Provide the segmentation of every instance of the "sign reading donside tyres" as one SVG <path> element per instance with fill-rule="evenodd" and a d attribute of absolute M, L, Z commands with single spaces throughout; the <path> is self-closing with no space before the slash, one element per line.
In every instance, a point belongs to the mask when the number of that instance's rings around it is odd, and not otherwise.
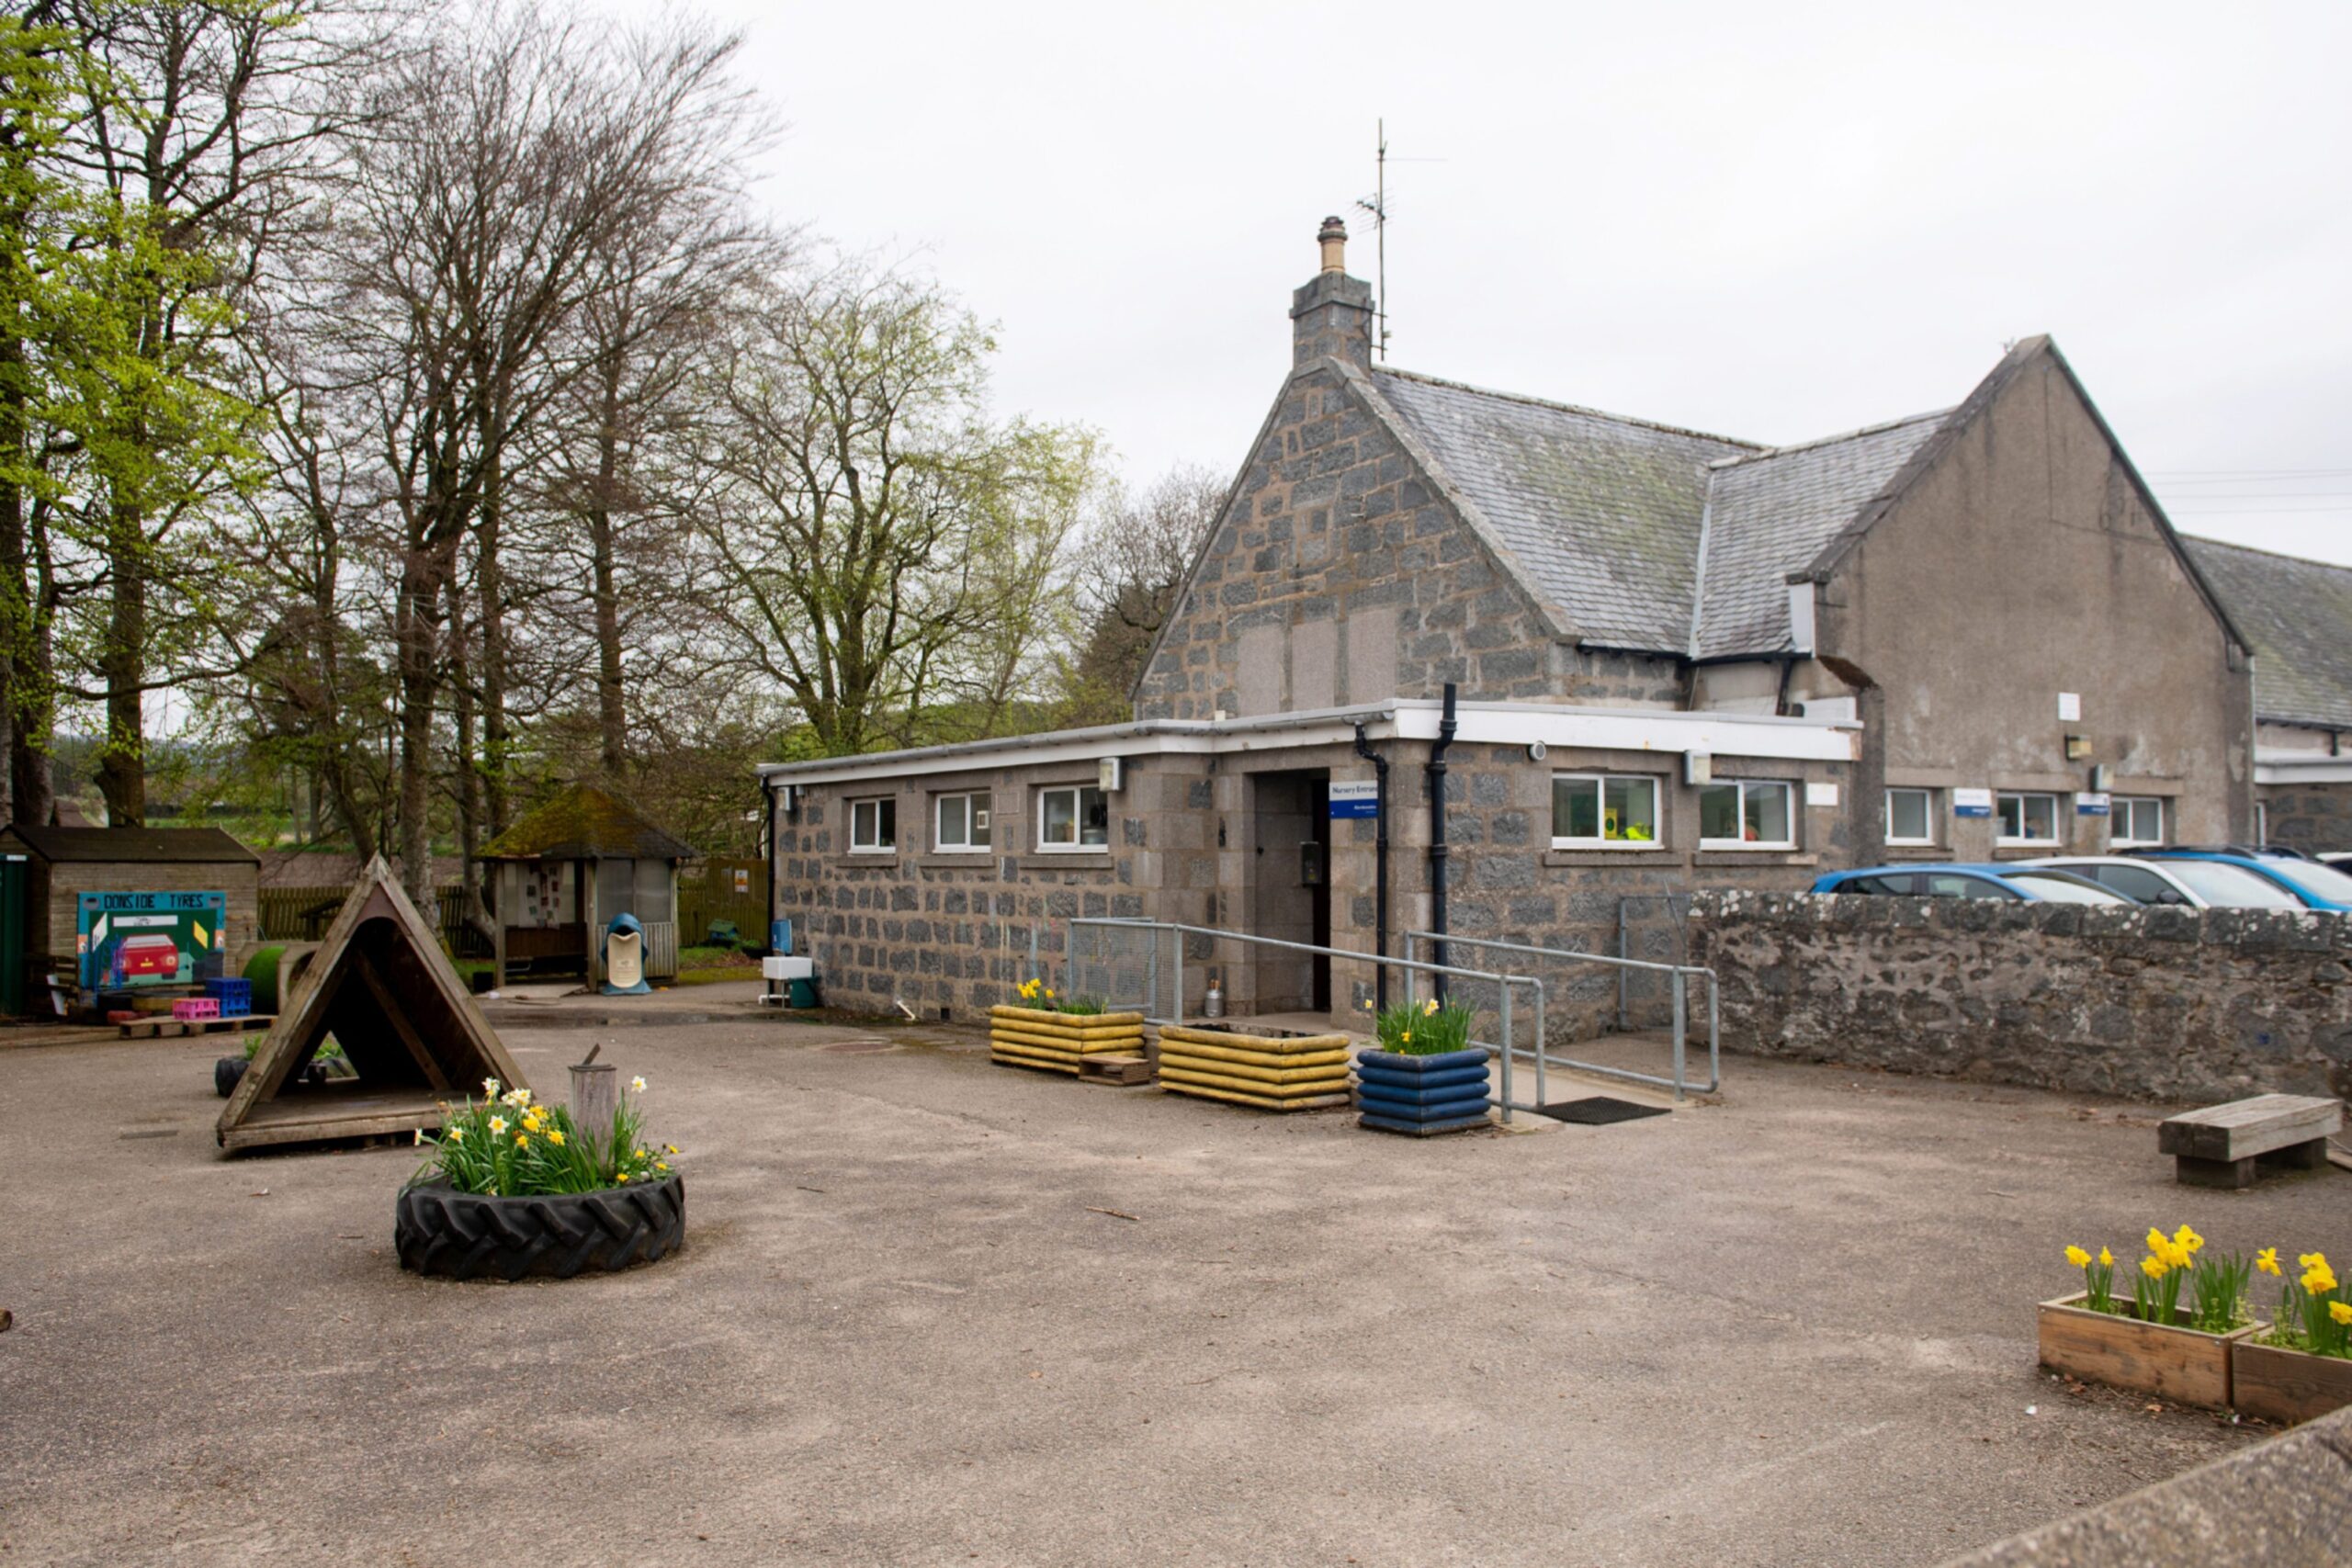
<path fill-rule="evenodd" d="M 86 990 L 194 984 L 226 976 L 226 893 L 129 891 L 85 893 L 78 896 L 76 948 L 80 987 Z"/>

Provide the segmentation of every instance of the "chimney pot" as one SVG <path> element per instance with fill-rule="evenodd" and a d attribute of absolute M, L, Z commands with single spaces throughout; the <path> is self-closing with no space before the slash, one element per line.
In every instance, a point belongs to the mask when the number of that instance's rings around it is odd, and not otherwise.
<path fill-rule="evenodd" d="M 1321 259 L 1320 271 L 1327 274 L 1340 274 L 1345 272 L 1344 249 L 1348 235 L 1345 224 L 1338 215 L 1324 218 L 1318 233 Z"/>

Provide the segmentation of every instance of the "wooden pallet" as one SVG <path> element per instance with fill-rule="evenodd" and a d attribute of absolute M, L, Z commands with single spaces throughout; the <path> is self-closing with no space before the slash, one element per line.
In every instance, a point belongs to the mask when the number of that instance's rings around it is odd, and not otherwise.
<path fill-rule="evenodd" d="M 275 1015 L 247 1014 L 234 1017 L 191 1020 L 177 1020 L 163 1015 L 115 1025 L 120 1038 L 164 1038 L 212 1033 L 240 1033 L 253 1030 L 266 1030 L 275 1021 Z"/>
<path fill-rule="evenodd" d="M 1079 1058 L 1079 1077 L 1080 1082 L 1119 1087 L 1134 1087 L 1150 1084 L 1156 1075 L 1153 1064 L 1142 1055 L 1098 1054 Z"/>

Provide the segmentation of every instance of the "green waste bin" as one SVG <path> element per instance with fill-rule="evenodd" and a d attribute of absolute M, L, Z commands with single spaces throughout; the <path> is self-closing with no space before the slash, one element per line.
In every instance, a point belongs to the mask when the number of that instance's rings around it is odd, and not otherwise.
<path fill-rule="evenodd" d="M 0 857 L 0 1015 L 21 1016 L 25 1014 L 28 857 L 12 854 Z"/>

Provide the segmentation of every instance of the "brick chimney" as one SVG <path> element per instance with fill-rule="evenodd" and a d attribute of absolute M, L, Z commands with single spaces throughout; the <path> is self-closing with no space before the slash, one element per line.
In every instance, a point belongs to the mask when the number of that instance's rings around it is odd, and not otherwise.
<path fill-rule="evenodd" d="M 1326 217 L 1317 236 L 1321 253 L 1321 268 L 1315 279 L 1295 290 L 1291 316 L 1294 322 L 1294 365 L 1302 365 L 1320 356 L 1341 357 L 1368 367 L 1371 362 L 1374 324 L 1373 293 L 1368 283 L 1345 274 L 1344 253 L 1348 231 L 1339 216 Z"/>

